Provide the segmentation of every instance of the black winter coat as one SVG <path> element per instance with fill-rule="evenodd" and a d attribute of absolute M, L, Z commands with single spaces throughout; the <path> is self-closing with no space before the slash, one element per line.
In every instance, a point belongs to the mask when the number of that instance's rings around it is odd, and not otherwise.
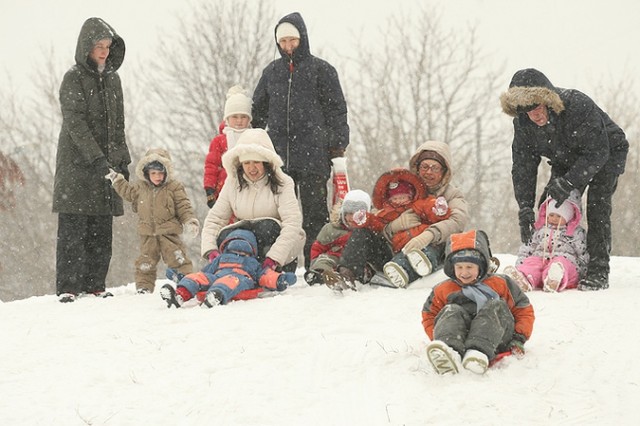
<path fill-rule="evenodd" d="M 123 93 L 120 78 L 116 72 L 123 62 L 125 51 L 125 43 L 107 23 L 98 18 L 90 18 L 83 25 L 78 38 L 75 56 L 75 65 L 64 75 L 59 94 L 63 120 L 57 150 L 53 202 L 53 212 L 90 215 L 120 215 L 124 213 L 122 200 L 104 177 L 107 172 L 105 161 L 118 172 L 125 172 L 131 159 L 125 139 Z M 89 55 L 96 41 L 111 36 L 112 42 L 105 69 L 101 75 Z"/>
<path fill-rule="evenodd" d="M 582 192 L 597 173 L 610 173 L 619 175 L 624 172 L 629 145 L 623 130 L 589 97 L 578 90 L 557 88 L 541 72 L 534 69 L 526 69 L 515 74 L 508 90 L 501 98 L 503 109 L 506 113 L 514 116 L 514 138 L 512 146 L 513 165 L 512 170 L 512 178 L 516 197 L 519 207 L 533 207 L 535 203 L 535 195 L 538 166 L 542 157 L 548 158 L 551 166 L 552 178 L 563 176 Z M 518 109 L 533 104 L 544 104 L 548 106 L 549 116 L 549 124 L 541 127 L 532 122 L 526 113 Z"/>
<path fill-rule="evenodd" d="M 331 64 L 310 54 L 308 36 L 306 26 L 300 14 L 293 13 L 282 18 L 278 23 L 289 22 L 297 28 L 300 34 L 300 44 L 291 58 L 278 47 L 282 57 L 273 61 L 264 70 L 253 95 L 252 126 L 267 129 L 276 150 L 283 160 L 285 171 L 296 171 L 328 176 L 330 171 L 330 150 L 345 150 L 349 142 L 349 132 L 346 103 L 336 70 Z"/>

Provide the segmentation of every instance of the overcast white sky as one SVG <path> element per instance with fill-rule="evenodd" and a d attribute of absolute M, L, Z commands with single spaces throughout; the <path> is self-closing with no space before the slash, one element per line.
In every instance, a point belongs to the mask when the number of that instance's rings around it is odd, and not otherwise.
<path fill-rule="evenodd" d="M 546 73 L 557 86 L 580 88 L 587 92 L 601 79 L 618 80 L 620 75 L 640 75 L 640 57 L 638 53 L 640 0 L 533 0 L 527 1 L 501 0 L 374 0 L 359 2 L 345 0 L 273 0 L 278 17 L 293 11 L 301 12 L 309 28 L 313 51 L 338 52 L 341 57 L 357 47 L 352 45 L 352 34 L 364 30 L 374 38 L 388 15 L 399 9 L 409 11 L 425 1 L 439 6 L 448 25 L 462 29 L 466 23 L 477 23 L 479 37 L 486 52 L 491 54 L 497 64 L 506 63 L 505 89 L 513 72 L 523 67 L 535 67 Z M 163 33 L 172 25 L 174 14 L 195 0 L 111 0 L 107 1 L 77 0 L 0 0 L 0 77 L 6 69 L 19 85 L 29 68 L 34 64 L 42 48 L 54 44 L 56 53 L 72 62 L 77 35 L 83 21 L 90 16 L 100 16 L 116 28 L 127 43 L 127 58 L 140 57 L 161 49 Z"/>

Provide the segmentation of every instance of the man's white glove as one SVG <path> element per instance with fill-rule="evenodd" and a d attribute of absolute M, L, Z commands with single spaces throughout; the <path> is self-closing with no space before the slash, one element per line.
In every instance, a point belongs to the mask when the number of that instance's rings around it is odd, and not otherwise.
<path fill-rule="evenodd" d="M 427 246 L 432 242 L 434 238 L 434 234 L 428 229 L 422 233 L 416 236 L 410 240 L 406 243 L 402 250 L 405 254 L 411 251 L 417 250 L 421 250 Z"/>
<path fill-rule="evenodd" d="M 188 221 L 183 225 L 183 229 L 186 236 L 189 238 L 193 239 L 197 237 L 199 233 L 200 228 L 199 221 L 195 218 Z"/>

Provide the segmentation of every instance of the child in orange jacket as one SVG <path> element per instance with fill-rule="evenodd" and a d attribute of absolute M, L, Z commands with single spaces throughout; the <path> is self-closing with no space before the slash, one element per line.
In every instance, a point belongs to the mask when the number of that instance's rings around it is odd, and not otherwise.
<path fill-rule="evenodd" d="M 429 360 L 438 374 L 457 373 L 462 367 L 478 374 L 483 374 L 498 353 L 508 351 L 520 356 L 524 355 L 524 344 L 531 335 L 535 318 L 533 308 L 524 292 L 508 276 L 493 274 L 491 264 L 492 258 L 488 238 L 484 232 L 472 230 L 465 233 L 451 235 L 447 241 L 444 271 L 449 278 L 435 286 L 425 303 L 422 312 L 422 325 L 431 342 L 426 348 Z"/>
<path fill-rule="evenodd" d="M 412 210 L 420 217 L 421 223 L 417 226 L 394 234 L 389 239 L 394 255 L 393 259 L 385 264 L 383 269 L 386 276 L 393 286 L 403 288 L 419 277 L 410 264 L 405 254 L 401 251 L 405 244 L 414 237 L 420 234 L 433 224 L 450 217 L 451 213 L 446 201 L 443 197 L 436 197 L 429 195 L 420 177 L 406 169 L 396 168 L 382 174 L 376 182 L 372 199 L 374 207 L 378 210 L 374 213 L 369 213 L 362 211 L 354 213 L 354 220 L 359 228 L 367 228 L 375 232 L 386 234 L 385 227 L 407 210 Z"/>

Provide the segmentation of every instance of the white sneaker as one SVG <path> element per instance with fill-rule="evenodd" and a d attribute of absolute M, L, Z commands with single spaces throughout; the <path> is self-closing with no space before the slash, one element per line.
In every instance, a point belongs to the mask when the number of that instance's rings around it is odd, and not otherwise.
<path fill-rule="evenodd" d="M 389 280 L 395 287 L 400 288 L 406 288 L 408 281 L 408 276 L 405 270 L 398 264 L 392 261 L 385 263 L 383 269 L 384 273 Z"/>
<path fill-rule="evenodd" d="M 433 367 L 437 373 L 442 375 L 447 374 L 455 374 L 460 371 L 461 361 L 460 354 L 445 343 L 438 340 L 434 340 L 426 347 L 427 356 Z"/>
<path fill-rule="evenodd" d="M 507 266 L 504 270 L 504 274 L 511 278 L 522 291 L 527 292 L 532 290 L 532 286 L 528 279 L 519 271 L 515 267 L 511 266 Z"/>
<path fill-rule="evenodd" d="M 561 282 L 564 276 L 564 268 L 562 264 L 558 262 L 553 262 L 550 267 L 546 276 L 543 281 L 543 290 L 547 292 L 557 292 Z"/>
<path fill-rule="evenodd" d="M 421 276 L 425 276 L 429 275 L 432 271 L 432 265 L 426 254 L 421 250 L 412 250 L 405 254 L 411 266 L 417 274 Z"/>
<path fill-rule="evenodd" d="M 477 350 L 472 349 L 466 351 L 462 363 L 463 367 L 468 370 L 476 374 L 484 374 L 488 368 L 489 362 L 487 355 Z"/>

